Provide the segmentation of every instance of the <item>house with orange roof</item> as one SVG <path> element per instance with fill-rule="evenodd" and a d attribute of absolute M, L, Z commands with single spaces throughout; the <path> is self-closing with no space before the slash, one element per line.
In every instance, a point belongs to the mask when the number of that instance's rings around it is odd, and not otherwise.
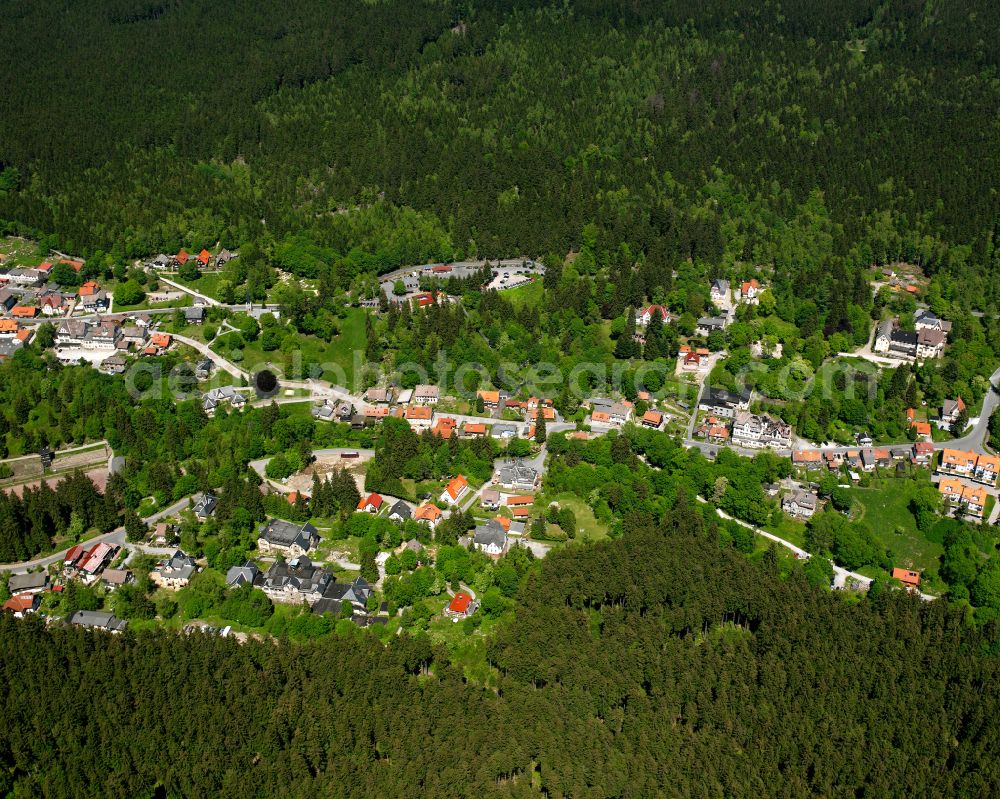
<path fill-rule="evenodd" d="M 759 304 L 759 295 L 761 292 L 761 287 L 756 278 L 741 283 L 740 292 L 740 301 L 747 304 Z"/>
<path fill-rule="evenodd" d="M 915 431 L 918 437 L 920 437 L 926 440 L 931 440 L 932 432 L 930 423 L 923 421 L 916 421 L 911 424 L 911 426 Z"/>
<path fill-rule="evenodd" d="M 13 337 L 17 332 L 19 328 L 19 323 L 14 319 L 0 319 L 0 337 Z"/>
<path fill-rule="evenodd" d="M 150 337 L 148 346 L 154 348 L 157 353 L 160 353 L 169 348 L 172 342 L 172 337 L 170 334 L 162 333 L 153 333 Z"/>
<path fill-rule="evenodd" d="M 83 285 L 81 285 L 78 292 L 80 297 L 89 296 L 94 294 L 101 289 L 99 285 L 96 281 L 86 281 Z"/>
<path fill-rule="evenodd" d="M 206 267 L 209 263 L 211 256 L 207 249 L 203 249 L 196 258 L 201 267 Z"/>
<path fill-rule="evenodd" d="M 547 421 L 555 421 L 555 410 L 551 407 L 543 407 L 527 411 L 527 418 L 530 420 L 536 420 L 540 411 L 543 417 Z"/>
<path fill-rule="evenodd" d="M 596 410 L 592 412 L 591 417 L 592 422 L 610 424 L 610 413 L 603 411 L 596 411 Z"/>
<path fill-rule="evenodd" d="M 40 594 L 36 593 L 22 593 L 13 596 L 3 604 L 2 610 L 13 613 L 15 618 L 22 618 L 28 614 L 36 612 L 41 604 L 42 598 Z"/>
<path fill-rule="evenodd" d="M 964 486 L 962 482 L 957 478 L 945 477 L 940 480 L 938 484 L 939 493 L 946 499 L 952 501 L 957 501 L 961 498 Z"/>
<path fill-rule="evenodd" d="M 531 510 L 530 506 L 516 506 L 511 509 L 511 512 L 515 520 L 520 520 L 528 518 L 531 514 Z"/>
<path fill-rule="evenodd" d="M 25 328 L 17 331 L 15 335 L 15 340 L 23 344 L 29 343 L 34 334 L 33 329 Z"/>
<path fill-rule="evenodd" d="M 683 355 L 682 364 L 682 369 L 689 371 L 695 371 L 699 369 L 701 365 L 702 356 L 695 352 L 690 352 L 690 351 Z"/>
<path fill-rule="evenodd" d="M 974 487 L 965 487 L 962 494 L 962 503 L 965 507 L 967 514 L 975 518 L 981 518 L 986 504 L 988 494 L 985 488 L 979 486 Z"/>
<path fill-rule="evenodd" d="M 483 401 L 484 407 L 489 409 L 494 410 L 499 406 L 500 399 L 500 395 L 499 391 L 493 390 L 479 390 L 477 393 L 477 397 Z"/>
<path fill-rule="evenodd" d="M 534 502 L 534 497 L 530 495 L 513 495 L 507 497 L 506 503 L 508 507 L 514 508 L 516 507 L 531 506 Z"/>
<path fill-rule="evenodd" d="M 448 504 L 453 505 L 460 501 L 466 494 L 470 488 L 467 479 L 462 475 L 458 475 L 451 479 L 440 496 L 440 500 Z"/>
<path fill-rule="evenodd" d="M 1000 457 L 987 455 L 978 455 L 976 463 L 973 473 L 973 477 L 976 481 L 988 484 L 992 486 L 996 486 L 1000 472 Z"/>
<path fill-rule="evenodd" d="M 180 266 L 184 265 L 188 261 L 190 256 L 183 247 L 177 254 L 174 258 L 175 263 Z"/>
<path fill-rule="evenodd" d="M 980 487 L 965 486 L 958 478 L 945 477 L 940 480 L 938 487 L 940 494 L 957 509 L 963 509 L 966 514 L 975 518 L 981 518 L 986 501 L 987 493 L 986 488 Z"/>
<path fill-rule="evenodd" d="M 358 512 L 370 513 L 374 514 L 378 513 L 384 502 L 383 496 L 375 492 L 371 492 L 367 497 L 362 497 L 359 501 L 356 508 Z"/>
<path fill-rule="evenodd" d="M 403 413 L 403 418 L 410 424 L 411 428 L 418 432 L 429 429 L 432 425 L 433 417 L 433 408 L 425 405 L 411 405 L 406 407 Z"/>
<path fill-rule="evenodd" d="M 817 450 L 798 450 L 792 452 L 792 460 L 793 464 L 803 466 L 807 468 L 815 468 L 820 466 L 822 462 L 822 454 Z"/>
<path fill-rule="evenodd" d="M 366 423 L 374 423 L 385 418 L 390 414 L 390 410 L 389 406 L 365 406 L 363 409 L 362 414 L 365 418 Z"/>
<path fill-rule="evenodd" d="M 452 417 L 439 417 L 435 425 L 431 430 L 432 434 L 440 437 L 446 440 L 451 438 L 458 423 Z"/>
<path fill-rule="evenodd" d="M 654 410 L 649 410 L 641 417 L 640 421 L 641 425 L 648 428 L 658 429 L 662 426 L 663 420 L 663 415 L 661 412 Z"/>
<path fill-rule="evenodd" d="M 462 428 L 463 435 L 467 437 L 484 437 L 487 431 L 487 427 L 485 423 L 475 423 L 465 422 Z"/>
<path fill-rule="evenodd" d="M 961 476 L 970 476 L 973 474 L 978 457 L 975 453 L 948 448 L 946 448 L 942 451 L 941 460 L 939 466 L 939 471 L 943 473 Z"/>
<path fill-rule="evenodd" d="M 433 530 L 444 513 L 434 505 L 428 503 L 424 503 L 413 510 L 413 519 L 426 524 Z"/>
<path fill-rule="evenodd" d="M 40 311 L 37 307 L 31 306 L 16 305 L 11 310 L 11 315 L 15 318 L 27 318 L 31 319 L 36 317 Z"/>
<path fill-rule="evenodd" d="M 918 589 L 921 581 L 921 576 L 919 572 L 907 569 L 897 567 L 892 569 L 892 578 L 898 580 L 906 587 L 914 589 Z"/>
<path fill-rule="evenodd" d="M 79 272 L 83 269 L 84 262 L 79 260 L 61 258 L 58 263 L 67 265 L 74 269 L 75 271 Z"/>

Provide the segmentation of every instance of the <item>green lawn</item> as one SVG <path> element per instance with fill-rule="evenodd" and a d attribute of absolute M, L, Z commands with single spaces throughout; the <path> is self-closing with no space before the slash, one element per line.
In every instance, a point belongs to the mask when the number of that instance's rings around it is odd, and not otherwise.
<path fill-rule="evenodd" d="M 802 522 L 783 515 L 781 523 L 775 526 L 769 524 L 761 525 L 763 529 L 797 546 L 804 548 L 805 544 L 805 537 L 806 525 Z"/>
<path fill-rule="evenodd" d="M 181 284 L 189 287 L 197 292 L 217 300 L 221 300 L 219 293 L 219 287 L 226 279 L 223 273 L 215 272 L 201 274 L 197 280 L 184 280 L 177 274 L 173 274 L 169 275 L 169 279 Z"/>
<path fill-rule="evenodd" d="M 590 507 L 582 500 L 574 494 L 564 493 L 551 497 L 545 497 L 544 506 L 547 507 L 550 502 L 557 502 L 560 507 L 568 507 L 575 513 L 577 525 L 577 533 L 576 540 L 587 541 L 595 541 L 607 538 L 608 528 L 596 519 Z"/>
<path fill-rule="evenodd" d="M 247 344 L 243 351 L 243 360 L 237 364 L 250 373 L 263 365 L 273 365 L 286 372 L 297 363 L 319 364 L 324 367 L 323 379 L 351 388 L 354 381 L 354 352 L 360 350 L 362 361 L 366 344 L 365 337 L 365 311 L 361 309 L 348 309 L 346 317 L 340 321 L 341 333 L 329 344 L 313 336 L 298 334 L 295 348 L 287 352 L 285 348 L 266 352 L 262 349 L 260 340 Z M 213 343 L 212 350 L 218 352 L 219 348 Z"/>
<path fill-rule="evenodd" d="M 855 517 L 865 522 L 877 539 L 893 553 L 899 565 L 908 565 L 920 570 L 935 567 L 943 550 L 941 545 L 927 539 L 917 528 L 915 519 L 908 506 L 911 499 L 921 484 L 908 479 L 885 478 L 874 482 L 871 488 L 851 488 L 850 493 L 858 504 L 860 513 Z"/>
<path fill-rule="evenodd" d="M 123 305 L 117 302 L 113 302 L 112 311 L 116 313 L 130 311 L 138 311 L 154 309 L 175 308 L 180 308 L 192 306 L 192 297 L 186 295 L 185 297 L 167 302 L 155 303 L 151 303 L 146 300 L 133 305 Z M 170 315 L 167 315 L 168 320 Z"/>
<path fill-rule="evenodd" d="M 541 279 L 537 279 L 530 283 L 504 292 L 503 295 L 517 308 L 538 304 L 542 297 L 543 291 L 543 283 Z"/>

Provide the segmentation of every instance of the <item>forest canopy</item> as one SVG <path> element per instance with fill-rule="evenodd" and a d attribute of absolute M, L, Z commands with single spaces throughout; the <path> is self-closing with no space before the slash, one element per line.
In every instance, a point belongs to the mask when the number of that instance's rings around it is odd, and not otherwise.
<path fill-rule="evenodd" d="M 662 519 L 631 518 L 620 539 L 550 555 L 521 588 L 515 619 L 501 629 L 487 653 L 496 679 L 495 691 L 469 681 L 426 637 L 392 636 L 387 646 L 368 633 L 340 634 L 304 646 L 145 631 L 112 637 L 0 616 L 0 665 L 6 677 L 0 733 L 0 791 L 51 797 L 183 795 L 421 797 L 648 796 L 661 794 L 744 797 L 842 795 L 992 796 L 999 789 L 996 658 L 990 647 L 996 630 L 970 628 L 944 602 L 924 603 L 901 592 L 882 591 L 855 605 L 809 586 L 800 570 L 782 580 L 766 559 L 754 564 L 732 549 L 723 549 L 699 512 L 681 498 Z"/>
<path fill-rule="evenodd" d="M 331 252 L 381 271 L 399 263 L 473 255 L 493 257 L 579 249 L 592 229 L 598 252 L 625 251 L 662 269 L 689 257 L 711 263 L 803 264 L 803 286 L 817 273 L 902 259 L 951 275 L 970 304 L 986 305 L 999 297 L 995 238 L 1000 142 L 995 121 L 998 18 L 988 0 L 929 5 L 848 0 L 832 3 L 671 2 L 384 2 L 142 3 L 113 0 L 73 6 L 44 0 L 28 5 L 0 2 L 8 36 L 0 60 L 7 87 L 0 100 L 0 216 L 11 229 L 56 235 L 63 248 L 132 257 L 224 240 L 230 246 L 257 240 L 269 251 L 290 236 L 306 236 Z M 806 238 L 801 227 L 819 214 L 823 235 Z"/>

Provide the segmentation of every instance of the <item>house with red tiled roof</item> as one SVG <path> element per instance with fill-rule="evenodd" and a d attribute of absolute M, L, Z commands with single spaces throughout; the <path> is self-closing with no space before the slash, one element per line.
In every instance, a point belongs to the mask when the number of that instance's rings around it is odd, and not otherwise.
<path fill-rule="evenodd" d="M 207 249 L 203 249 L 196 258 L 201 267 L 206 267 L 210 261 L 211 255 Z"/>
<path fill-rule="evenodd" d="M 15 318 L 35 318 L 39 312 L 39 308 L 32 306 L 17 305 L 12 308 L 10 313 Z"/>
<path fill-rule="evenodd" d="M 654 410 L 648 410 L 641 418 L 640 423 L 647 428 L 659 429 L 663 422 L 663 415 L 661 412 Z"/>
<path fill-rule="evenodd" d="M 912 461 L 916 464 L 925 464 L 929 463 L 934 451 L 933 445 L 928 442 L 915 442 L 912 447 Z"/>
<path fill-rule="evenodd" d="M 98 283 L 94 281 L 88 281 L 81 285 L 78 292 L 80 297 L 89 296 L 94 294 L 101 289 Z"/>
<path fill-rule="evenodd" d="M 462 475 L 458 475 L 451 479 L 440 496 L 441 501 L 450 504 L 455 504 L 466 494 L 469 489 L 469 485 L 467 479 Z"/>
<path fill-rule="evenodd" d="M 148 354 L 161 354 L 171 346 L 172 338 L 170 334 L 162 333 L 154 333 L 150 336 L 149 343 L 144 352 Z"/>
<path fill-rule="evenodd" d="M 445 610 L 445 615 L 456 620 L 470 616 L 475 612 L 476 606 L 470 594 L 463 592 L 457 592 Z"/>
<path fill-rule="evenodd" d="M 519 507 L 531 505 L 534 503 L 534 497 L 530 495 L 515 495 L 513 496 L 508 496 L 506 503 L 508 507 Z"/>
<path fill-rule="evenodd" d="M 189 260 L 189 256 L 185 249 L 182 248 L 177 254 L 174 259 L 177 265 L 184 265 Z"/>
<path fill-rule="evenodd" d="M 466 422 L 463 426 L 462 431 L 464 436 L 469 437 L 482 437 L 486 435 L 487 427 L 485 423 L 474 423 Z"/>
<path fill-rule="evenodd" d="M 892 573 L 892 578 L 898 580 L 908 587 L 915 589 L 919 588 L 921 580 L 921 576 L 919 572 L 902 568 L 893 568 Z"/>
<path fill-rule="evenodd" d="M 377 513 L 382 506 L 384 501 L 383 497 L 379 493 L 372 492 L 366 497 L 362 497 L 359 501 L 356 509 L 358 512 L 373 513 Z"/>
<path fill-rule="evenodd" d="M 3 610 L 13 613 L 15 618 L 22 618 L 26 615 L 37 611 L 41 603 L 41 595 L 36 593 L 23 593 L 13 596 L 4 603 L 2 607 Z"/>
<path fill-rule="evenodd" d="M 413 519 L 419 522 L 425 522 L 432 530 L 436 525 L 444 513 L 434 505 L 428 503 L 424 503 L 413 510 Z"/>
<path fill-rule="evenodd" d="M 640 312 L 636 314 L 635 322 L 639 326 L 645 327 L 649 325 L 655 312 L 659 311 L 662 322 L 666 323 L 670 321 L 669 313 L 665 306 L 653 304 L 647 307 Z"/>
<path fill-rule="evenodd" d="M 439 417 L 435 425 L 431 430 L 432 434 L 440 437 L 446 440 L 451 438 L 457 425 L 456 420 L 450 417 Z"/>

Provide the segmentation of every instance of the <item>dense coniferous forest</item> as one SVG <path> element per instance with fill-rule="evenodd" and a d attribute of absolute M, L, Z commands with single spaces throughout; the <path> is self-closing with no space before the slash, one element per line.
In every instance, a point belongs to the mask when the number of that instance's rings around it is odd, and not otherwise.
<path fill-rule="evenodd" d="M 7 87 L 0 101 L 0 214 L 12 228 L 55 235 L 64 248 L 126 257 L 223 240 L 237 245 L 254 240 L 276 254 L 287 237 L 305 237 L 370 268 L 451 256 L 562 253 L 594 239 L 605 258 L 646 262 L 659 271 L 689 257 L 720 266 L 739 261 L 774 266 L 790 289 L 805 290 L 824 306 L 851 292 L 853 269 L 903 258 L 955 278 L 955 290 L 972 306 L 993 303 L 998 297 L 995 236 L 998 200 L 992 178 L 1000 169 L 995 121 L 998 17 L 988 0 L 935 4 L 859 0 L 767 6 L 746 2 L 583 2 L 561 5 L 519 0 L 464 3 L 265 2 L 248 9 L 233 4 L 113 1 L 85 5 L 2 3 L 9 41 L 0 56 Z"/>
<path fill-rule="evenodd" d="M 722 550 L 700 514 L 682 496 L 662 518 L 630 518 L 620 539 L 553 555 L 526 578 L 516 619 L 500 630 L 488 653 L 496 674 L 495 691 L 469 682 L 423 637 L 395 636 L 386 646 L 365 632 L 300 646 L 251 642 L 243 646 L 216 637 L 131 632 L 112 638 L 0 617 L 4 682 L 0 790 L 49 797 L 186 795 L 451 797 L 458 796 L 630 796 L 779 797 L 832 795 L 992 796 L 1000 787 L 997 758 L 997 661 L 990 645 L 994 631 L 969 629 L 945 603 L 927 604 L 898 592 L 880 592 L 855 605 L 809 587 L 799 571 L 781 580 L 768 559 L 753 564 L 732 550 Z"/>
<path fill-rule="evenodd" d="M 334 337 L 339 291 L 401 264 L 475 256 L 545 255 L 544 309 L 490 293 L 417 316 L 391 309 L 366 328 L 367 355 L 432 364 L 441 349 L 495 369 L 503 357 L 532 362 L 672 357 L 677 332 L 656 324 L 639 352 L 630 311 L 656 294 L 683 311 L 678 331 L 704 311 L 704 276 L 766 273 L 776 303 L 819 368 L 828 338 L 859 345 L 882 308 L 863 273 L 871 266 L 911 261 L 932 277 L 932 296 L 959 311 L 946 386 L 934 370 L 897 370 L 878 404 L 890 429 L 918 387 L 938 400 L 960 380 L 970 386 L 991 361 L 997 323 L 964 312 L 1000 306 L 997 98 L 1000 21 L 992 2 L 676 0 L 549 3 L 536 0 L 262 0 L 99 0 L 83 3 L 0 0 L 5 39 L 0 55 L 0 232 L 26 233 L 99 264 L 224 242 L 269 286 L 275 267 L 318 281 L 316 298 L 290 287 L 276 298 L 296 333 Z M 926 603 L 876 582 L 865 598 L 831 595 L 824 557 L 793 565 L 758 551 L 746 528 L 717 521 L 715 507 L 757 524 L 772 511 L 760 485 L 788 474 L 789 464 L 771 456 L 702 458 L 662 434 L 636 430 L 584 444 L 550 434 L 548 489 L 577 495 L 607 523 L 610 538 L 511 565 L 481 676 L 423 635 L 376 636 L 343 624 L 318 641 L 285 633 L 241 644 L 221 637 L 133 627 L 117 637 L 0 613 L 0 795 L 58 797 L 175 796 L 614 797 L 998 796 L 997 570 L 958 521 L 946 529 L 942 573 L 986 614 L 946 600 Z M 0 366 L 0 438 L 6 455 L 105 439 L 127 464 L 102 493 L 84 476 L 0 502 L 0 561 L 32 556 L 82 532 L 131 521 L 147 497 L 162 506 L 199 490 L 219 490 L 219 514 L 204 530 L 181 529 L 181 544 L 221 572 L 253 551 L 255 525 L 277 506 L 290 517 L 348 516 L 357 492 L 341 474 L 289 508 L 261 497 L 249 461 L 271 455 L 286 474 L 342 433 L 274 405 L 208 419 L 196 399 L 155 395 L 152 377 L 132 399 L 121 380 L 57 362 L 29 347 Z M 421 439 L 390 423 L 368 441 L 388 461 L 369 473 L 370 487 L 401 489 L 403 479 L 488 470 L 494 446 Z M 864 563 L 890 562 L 863 531 L 826 512 L 809 528 L 810 546 Z M 782 413 L 818 436 L 831 428 L 831 408 L 790 401 Z M 425 569 L 389 578 L 387 597 L 418 612 Z M 449 543 L 475 522 L 458 513 L 441 526 Z M 846 403 L 834 409 L 850 423 L 875 409 Z M 374 551 L 363 551 L 363 571 L 373 577 Z"/>

